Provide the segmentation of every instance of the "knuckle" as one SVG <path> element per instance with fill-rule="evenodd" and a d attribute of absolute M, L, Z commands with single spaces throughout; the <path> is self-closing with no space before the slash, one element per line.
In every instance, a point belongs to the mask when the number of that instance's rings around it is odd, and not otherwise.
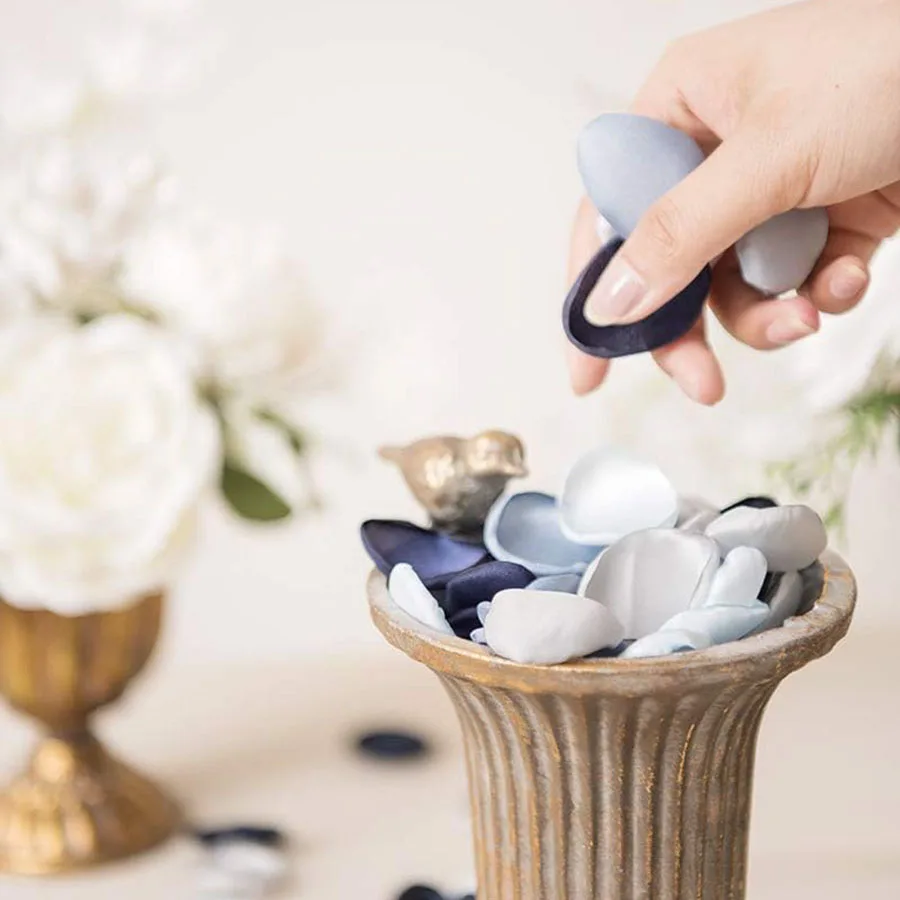
<path fill-rule="evenodd" d="M 669 261 L 678 256 L 685 244 L 685 217 L 679 205 L 671 197 L 662 197 L 651 209 L 645 219 L 643 230 L 643 237 L 650 253 L 663 262 Z"/>

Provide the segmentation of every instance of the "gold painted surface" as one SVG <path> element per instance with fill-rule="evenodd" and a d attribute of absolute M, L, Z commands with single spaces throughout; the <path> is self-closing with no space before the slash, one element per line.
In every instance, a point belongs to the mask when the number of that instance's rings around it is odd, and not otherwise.
<path fill-rule="evenodd" d="M 123 609 L 68 618 L 43 610 L 21 610 L 0 601 L 0 693 L 13 707 L 43 724 L 50 734 L 38 746 L 27 769 L 0 796 L 0 873 L 43 874 L 67 871 L 121 858 L 149 848 L 168 838 L 181 824 L 177 806 L 151 782 L 111 756 L 90 733 L 89 717 L 98 708 L 115 701 L 148 661 L 159 635 L 163 598 L 156 594 Z"/>
<path fill-rule="evenodd" d="M 369 600 L 374 621 L 390 642 L 435 671 L 454 703 L 464 736 L 473 819 L 479 900 L 745 900 L 750 809 L 756 741 L 764 708 L 783 677 L 830 651 L 848 630 L 857 594 L 851 572 L 837 556 L 828 553 L 823 587 L 811 610 L 783 627 L 742 641 L 676 657 L 645 660 L 589 660 L 553 667 L 528 666 L 500 659 L 472 643 L 430 632 L 393 605 L 378 574 L 369 581 Z"/>
<path fill-rule="evenodd" d="M 527 475 L 522 442 L 516 436 L 492 429 L 469 438 L 450 436 L 428 437 L 404 446 L 384 446 L 379 449 L 380 456 L 398 467 L 410 491 L 428 514 L 434 526 L 454 533 L 479 534 L 490 508 L 504 490 L 509 480 Z"/>

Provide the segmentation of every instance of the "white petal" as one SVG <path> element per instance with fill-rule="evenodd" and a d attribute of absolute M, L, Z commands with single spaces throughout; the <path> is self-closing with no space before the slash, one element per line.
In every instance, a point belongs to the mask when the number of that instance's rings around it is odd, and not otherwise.
<path fill-rule="evenodd" d="M 437 601 L 425 586 L 413 568 L 404 562 L 393 567 L 388 580 L 388 591 L 394 602 L 410 616 L 428 627 L 442 633 L 451 635 L 454 633 Z"/>
<path fill-rule="evenodd" d="M 775 572 L 799 571 L 817 560 L 827 546 L 827 534 L 821 518 L 809 507 L 797 505 L 759 509 L 748 507 L 738 507 L 722 515 L 708 526 L 706 534 L 717 542 L 725 552 L 739 546 L 750 546 L 761 550 L 766 557 L 769 570 Z"/>
<path fill-rule="evenodd" d="M 476 611 L 479 621 L 483 626 L 491 605 L 491 600 L 483 601 L 477 604 Z"/>
<path fill-rule="evenodd" d="M 627 638 L 638 639 L 656 631 L 675 614 L 705 603 L 719 562 L 719 551 L 715 542 L 701 535 L 666 529 L 654 529 L 630 535 L 608 548 L 599 559 L 591 578 L 583 580 L 580 593 L 607 606 L 625 626 Z"/>
<path fill-rule="evenodd" d="M 485 637 L 490 648 L 499 655 L 522 663 L 549 665 L 585 656 L 600 649 L 617 646 L 625 636 L 623 626 L 609 610 L 587 598 L 567 593 L 532 591 L 525 589 L 510 589 L 499 592 L 495 597 L 485 623 Z"/>
<path fill-rule="evenodd" d="M 703 533 L 708 525 L 720 515 L 718 508 L 701 498 L 689 497 L 679 497 L 678 506 L 678 516 L 676 526 L 679 530 Z"/>
<path fill-rule="evenodd" d="M 628 534 L 650 528 L 670 527 L 675 524 L 678 514 L 678 497 L 672 485 L 658 467 L 611 448 L 601 448 L 584 456 L 575 464 L 566 480 L 559 503 L 561 530 L 571 541 L 598 546 L 607 545 Z"/>

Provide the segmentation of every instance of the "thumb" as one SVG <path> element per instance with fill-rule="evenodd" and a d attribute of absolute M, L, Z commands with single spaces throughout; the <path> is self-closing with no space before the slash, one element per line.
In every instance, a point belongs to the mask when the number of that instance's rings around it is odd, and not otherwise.
<path fill-rule="evenodd" d="M 586 318 L 595 325 L 625 324 L 641 320 L 676 296 L 706 266 L 752 229 L 770 217 L 797 206 L 805 192 L 804 180 L 795 176 L 798 168 L 778 147 L 777 139 L 736 134 L 720 145 L 702 164 L 649 209 L 602 276 L 585 309 Z"/>

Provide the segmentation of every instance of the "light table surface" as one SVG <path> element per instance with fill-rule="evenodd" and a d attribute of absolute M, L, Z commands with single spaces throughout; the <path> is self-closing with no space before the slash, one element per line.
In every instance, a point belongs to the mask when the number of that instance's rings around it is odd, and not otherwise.
<path fill-rule="evenodd" d="M 102 715 L 101 732 L 123 756 L 168 784 L 198 823 L 212 825 L 238 821 L 272 823 L 287 830 L 293 839 L 292 882 L 282 896 L 295 900 L 392 900 L 402 887 L 419 880 L 459 893 L 472 887 L 472 867 L 463 764 L 453 711 L 434 676 L 389 649 L 359 658 L 318 659 L 283 665 L 224 665 L 202 668 L 167 665 L 164 655 L 120 705 Z M 791 677 L 777 692 L 764 721 L 758 758 L 749 900 L 896 900 L 900 895 L 900 700 L 900 635 L 855 635 L 826 659 Z M 193 896 L 199 851 L 187 840 L 175 840 L 155 853 L 93 872 L 52 880 L 0 879 L 1 900 L 179 900 Z M 350 749 L 356 732 L 378 724 L 408 727 L 432 737 L 438 751 L 426 762 L 402 765 L 379 764 L 358 758 Z M 33 737 L 20 718 L 0 712 L 0 775 L 11 774 Z"/>

